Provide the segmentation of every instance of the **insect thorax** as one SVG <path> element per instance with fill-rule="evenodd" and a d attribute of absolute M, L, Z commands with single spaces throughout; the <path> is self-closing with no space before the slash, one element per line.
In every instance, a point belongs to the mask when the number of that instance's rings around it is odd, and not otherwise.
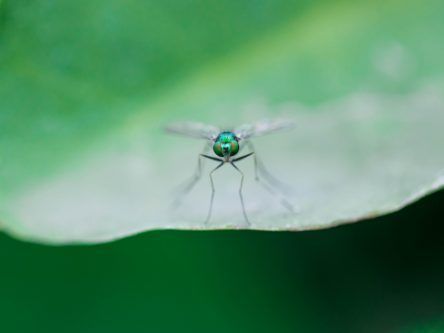
<path fill-rule="evenodd" d="M 215 154 L 221 157 L 233 156 L 238 153 L 239 149 L 239 145 L 238 140 L 239 140 L 233 132 L 228 131 L 224 131 L 219 134 L 215 141 L 213 145 L 213 150 Z"/>

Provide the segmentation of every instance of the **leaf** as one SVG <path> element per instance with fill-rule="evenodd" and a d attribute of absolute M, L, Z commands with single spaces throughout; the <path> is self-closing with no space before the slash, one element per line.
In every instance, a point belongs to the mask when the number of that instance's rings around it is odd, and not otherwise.
<path fill-rule="evenodd" d="M 209 171 L 213 161 L 206 161 L 202 179 L 180 205 L 172 206 L 178 186 L 194 172 L 204 141 L 169 136 L 162 130 L 167 124 L 177 121 L 197 121 L 219 126 L 236 126 L 266 118 L 289 117 L 297 124 L 294 130 L 253 139 L 258 155 L 272 175 L 280 180 L 282 196 L 296 208 L 293 214 L 280 204 L 281 195 L 271 194 L 255 182 L 252 160 L 245 159 L 238 164 L 245 174 L 244 194 L 246 209 L 253 229 L 274 230 L 302 230 L 324 228 L 394 211 L 425 195 L 442 187 L 444 180 L 444 158 L 441 147 L 444 120 L 443 73 L 444 46 L 439 41 L 444 29 L 440 13 L 444 7 L 439 1 L 390 1 L 383 5 L 370 3 L 315 4 L 309 10 L 283 1 L 274 6 L 279 13 L 269 27 L 255 16 L 237 25 L 237 30 L 224 34 L 222 20 L 212 24 L 214 17 L 208 14 L 133 1 L 128 6 L 119 1 L 94 6 L 83 3 L 64 2 L 30 8 L 19 2 L 3 4 L 2 58 L 1 98 L 1 193 L 0 211 L 4 230 L 21 238 L 49 243 L 94 242 L 107 241 L 147 230 L 168 228 L 193 229 L 246 228 L 238 194 L 240 178 L 235 169 L 225 166 L 214 174 L 216 193 L 213 213 L 208 225 L 204 223 L 210 200 Z M 190 23 L 196 16 L 205 18 L 185 34 L 174 22 Z M 236 22 L 237 5 L 227 2 L 226 18 Z M 68 11 L 83 19 L 68 21 L 61 14 Z M 42 25 L 35 24 L 35 18 L 49 17 Z M 245 6 L 243 13 L 251 14 L 256 9 Z M 205 49 L 192 49 L 199 41 L 205 45 Z"/>

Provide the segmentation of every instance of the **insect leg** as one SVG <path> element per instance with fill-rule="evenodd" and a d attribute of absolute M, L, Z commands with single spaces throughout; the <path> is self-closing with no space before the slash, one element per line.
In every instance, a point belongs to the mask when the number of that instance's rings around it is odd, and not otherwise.
<path fill-rule="evenodd" d="M 216 161 L 223 161 L 223 159 L 211 156 L 204 154 L 200 154 L 201 157 L 206 157 L 204 158 L 210 159 Z"/>
<path fill-rule="evenodd" d="M 263 174 L 264 178 L 266 178 L 268 182 L 274 186 L 274 187 L 278 188 L 283 192 L 285 192 L 287 185 L 283 183 L 278 179 L 275 177 L 266 169 L 264 164 L 260 158 L 255 153 L 256 164 L 255 169 Z M 255 152 L 254 146 L 253 145 L 250 141 L 246 141 L 246 145 L 248 146 L 250 150 Z"/>
<path fill-rule="evenodd" d="M 244 175 L 242 171 L 231 161 L 231 165 L 241 174 L 241 180 L 239 190 L 239 195 L 242 207 L 243 214 L 246 222 L 248 227 L 249 225 L 250 227 L 250 222 L 247 215 L 244 203 L 243 194 L 242 192 L 244 179 Z M 241 159 L 249 156 L 253 154 L 251 152 L 250 154 L 243 156 Z"/>
<path fill-rule="evenodd" d="M 193 176 L 187 181 L 184 184 L 180 190 L 178 190 L 178 194 L 176 194 L 176 198 L 173 203 L 173 207 L 177 207 L 181 204 L 182 200 L 194 187 L 202 175 L 202 168 L 203 166 L 202 155 L 208 151 L 211 147 L 212 146 L 208 143 L 207 143 L 204 148 L 202 152 L 198 157 L 198 161 L 196 170 L 195 171 Z"/>
<path fill-rule="evenodd" d="M 276 197 L 276 196 L 280 197 L 280 204 L 293 214 L 295 213 L 295 209 L 291 203 L 283 197 L 282 193 L 282 189 L 278 180 L 267 171 L 260 160 L 255 153 L 254 154 L 254 159 L 255 179 L 258 183 L 262 185 L 265 190 L 269 192 L 272 196 Z M 259 172 L 263 172 L 264 176 L 268 180 L 269 184 L 263 181 L 259 176 Z M 254 153 L 254 146 L 250 141 L 245 142 Z M 279 188 L 281 193 L 277 193 L 279 192 L 275 188 Z"/>
<path fill-rule="evenodd" d="M 244 159 L 254 154 L 254 152 L 250 152 L 250 153 L 244 155 L 233 159 L 230 161 L 235 162 L 236 162 Z"/>
<path fill-rule="evenodd" d="M 211 195 L 209 209 L 207 217 L 205 221 L 205 225 L 207 225 L 209 222 L 211 217 L 213 204 L 215 194 L 215 190 L 214 183 L 212 176 L 214 172 L 222 166 L 225 163 L 222 159 L 221 163 L 212 170 L 209 175 L 211 187 L 212 190 Z"/>

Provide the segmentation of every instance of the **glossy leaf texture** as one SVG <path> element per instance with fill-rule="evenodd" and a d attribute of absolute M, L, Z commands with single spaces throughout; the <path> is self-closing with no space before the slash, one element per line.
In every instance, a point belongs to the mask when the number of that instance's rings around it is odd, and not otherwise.
<path fill-rule="evenodd" d="M 2 230 L 23 239 L 51 243 L 91 243 L 107 241 L 153 229 L 218 229 L 305 230 L 331 227 L 394 211 L 431 192 L 440 189 L 444 182 L 444 126 L 444 24 L 441 16 L 444 6 L 441 1 L 321 2 L 272 1 L 254 5 L 249 1 L 171 2 L 117 1 L 96 2 L 42 1 L 5 1 L 0 4 L 0 109 L 0 216 Z M 212 219 L 205 225 L 211 192 L 208 174 L 214 162 L 205 161 L 202 178 L 180 205 L 174 203 L 183 182 L 193 175 L 205 141 L 169 135 L 162 129 L 168 124 L 179 121 L 195 121 L 229 129 L 244 124 L 275 118 L 288 118 L 296 124 L 293 130 L 252 139 L 257 154 L 268 170 L 279 182 L 280 194 L 271 193 L 254 180 L 253 159 L 241 160 L 238 165 L 245 175 L 244 199 L 251 226 L 245 224 L 238 194 L 240 175 L 228 165 L 214 173 L 216 191 Z M 283 198 L 295 207 L 292 213 L 281 204 Z"/>

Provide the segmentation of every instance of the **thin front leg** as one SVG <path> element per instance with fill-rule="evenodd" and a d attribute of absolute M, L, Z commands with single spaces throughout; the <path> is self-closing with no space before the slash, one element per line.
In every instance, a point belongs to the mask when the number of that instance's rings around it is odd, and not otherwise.
<path fill-rule="evenodd" d="M 212 214 L 213 203 L 215 194 L 215 190 L 213 178 L 212 176 L 214 172 L 222 166 L 225 162 L 222 160 L 220 164 L 211 171 L 209 175 L 211 187 L 212 190 L 211 195 L 209 209 L 207 217 L 205 221 L 205 225 L 208 225 L 209 222 Z"/>
<path fill-rule="evenodd" d="M 253 152 L 251 152 L 242 156 L 241 156 L 237 158 L 232 159 L 231 162 L 236 162 L 244 159 L 254 154 L 254 150 Z"/>
<path fill-rule="evenodd" d="M 250 222 L 247 215 L 244 203 L 243 194 L 242 192 L 243 188 L 244 176 L 243 172 L 232 162 L 229 163 L 241 174 L 241 180 L 239 190 L 239 195 L 242 207 L 243 214 L 246 222 L 248 227 L 249 225 L 250 227 Z M 237 160 L 245 158 L 251 155 L 252 153 L 239 158 Z"/>

